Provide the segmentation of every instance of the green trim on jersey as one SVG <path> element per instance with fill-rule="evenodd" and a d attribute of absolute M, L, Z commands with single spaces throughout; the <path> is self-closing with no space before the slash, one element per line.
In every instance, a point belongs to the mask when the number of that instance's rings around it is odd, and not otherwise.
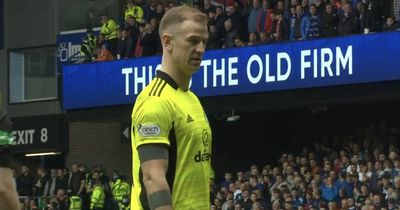
<path fill-rule="evenodd" d="M 131 208 L 137 210 L 148 210 L 148 205 L 145 190 L 141 179 L 142 175 L 140 167 L 140 162 L 137 150 L 138 146 L 145 144 L 166 144 L 170 151 L 176 151 L 175 158 L 170 156 L 170 161 L 168 169 L 172 174 L 173 183 L 169 184 L 172 191 L 172 195 L 173 209 L 184 210 L 190 210 L 209 209 L 210 205 L 210 179 L 212 174 L 211 163 L 211 130 L 207 118 L 201 105 L 197 97 L 190 91 L 182 91 L 170 76 L 163 72 L 158 71 L 156 76 L 148 86 L 141 92 L 136 100 L 132 113 L 132 148 L 133 154 L 132 159 L 133 177 L 134 181 L 131 202 Z"/>

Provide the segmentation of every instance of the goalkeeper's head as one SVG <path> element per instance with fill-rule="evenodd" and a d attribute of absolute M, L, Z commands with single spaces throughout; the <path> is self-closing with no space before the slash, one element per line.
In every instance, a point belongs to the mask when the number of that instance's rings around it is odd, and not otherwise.
<path fill-rule="evenodd" d="M 11 144 L 13 137 L 11 133 L 12 131 L 12 123 L 7 114 L 4 110 L 0 108 L 0 147 L 3 146 L 5 146 Z"/>

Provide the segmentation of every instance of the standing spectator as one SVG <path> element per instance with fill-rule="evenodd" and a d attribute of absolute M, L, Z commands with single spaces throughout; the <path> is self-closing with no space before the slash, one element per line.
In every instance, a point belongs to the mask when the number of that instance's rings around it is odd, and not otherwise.
<path fill-rule="evenodd" d="M 125 26 L 125 30 L 126 29 L 130 40 L 132 45 L 130 46 L 132 50 L 131 54 L 128 55 L 129 58 L 134 57 L 134 51 L 136 47 L 136 43 L 138 39 L 140 33 L 139 28 L 138 22 L 131 16 L 127 18 L 129 19 L 128 20 Z"/>
<path fill-rule="evenodd" d="M 221 47 L 221 37 L 220 33 L 217 28 L 214 22 L 213 22 L 209 24 L 209 38 L 207 44 L 206 49 L 211 49 L 209 50 L 216 49 L 220 49 Z"/>
<path fill-rule="evenodd" d="M 208 15 L 211 10 L 214 10 L 215 12 L 216 8 L 215 6 L 211 4 L 211 0 L 203 0 L 203 4 L 200 10 L 201 11 L 207 15 Z"/>
<path fill-rule="evenodd" d="M 247 22 L 244 22 L 243 19 L 242 15 L 237 11 L 237 7 L 233 5 L 226 7 L 226 13 L 227 17 L 226 18 L 231 20 L 233 29 L 236 31 L 241 39 L 246 38 L 247 38 Z"/>
<path fill-rule="evenodd" d="M 110 19 L 108 15 L 103 13 L 103 14 L 100 15 L 100 19 L 102 24 L 101 31 L 102 34 L 104 34 L 105 38 L 109 45 L 109 49 L 113 55 L 116 53 L 117 42 L 118 30 L 118 26 L 116 22 L 112 19 Z"/>
<path fill-rule="evenodd" d="M 16 181 L 18 194 L 21 196 L 32 196 L 33 194 L 34 182 L 34 178 L 32 174 L 30 174 L 28 166 L 24 165 L 22 165 L 21 168 L 21 174 L 17 177 Z"/>
<path fill-rule="evenodd" d="M 152 27 L 151 27 L 150 23 L 146 23 L 143 31 L 143 35 L 141 40 L 142 52 L 142 56 L 148 56 L 155 55 L 158 49 L 158 44 L 157 33 L 153 33 Z"/>
<path fill-rule="evenodd" d="M 261 10 L 259 10 L 259 12 L 257 20 L 257 31 L 258 33 L 265 32 L 268 34 L 270 34 L 271 33 L 273 20 L 272 18 L 273 16 L 273 11 L 271 8 L 268 0 L 263 0 Z"/>
<path fill-rule="evenodd" d="M 320 18 L 317 13 L 317 10 L 315 5 L 311 5 L 310 8 L 310 15 L 304 17 L 302 25 L 302 35 L 303 39 L 316 39 L 320 37 L 320 28 L 321 24 L 320 22 Z M 314 161 L 311 161 L 311 165 L 312 163 Z M 313 171 L 316 169 L 312 169 Z M 314 167 L 312 166 L 311 166 L 312 168 Z M 315 172 L 312 173 L 315 174 Z"/>
<path fill-rule="evenodd" d="M 125 59 L 131 57 L 130 55 L 133 55 L 132 48 L 133 44 L 132 41 L 128 35 L 126 29 L 122 29 L 120 33 L 120 38 L 118 38 L 117 47 L 117 59 Z"/>
<path fill-rule="evenodd" d="M 127 21 L 129 16 L 130 16 L 134 17 L 137 22 L 141 22 L 143 18 L 144 13 L 142 8 L 140 6 L 136 5 L 135 4 L 133 0 L 127 0 L 126 7 L 128 8 L 125 11 L 125 21 Z"/>
<path fill-rule="evenodd" d="M 68 177 L 65 176 L 62 169 L 58 169 L 57 171 L 56 186 L 56 190 L 55 188 L 56 193 L 59 189 L 64 189 L 65 192 L 68 188 Z"/>
<path fill-rule="evenodd" d="M 72 167 L 71 173 L 71 177 L 69 183 L 69 187 L 68 191 L 70 195 L 78 195 L 82 200 L 82 204 L 84 210 L 86 206 L 87 208 L 87 200 L 86 187 L 86 183 L 84 174 L 79 171 L 79 167 L 77 164 L 73 164 Z"/>
<path fill-rule="evenodd" d="M 272 31 L 271 32 L 271 36 L 274 41 L 277 42 L 287 41 L 289 36 L 289 27 L 285 19 L 284 18 L 282 13 L 278 12 L 276 12 L 275 16 L 275 20 L 273 23 Z"/>
<path fill-rule="evenodd" d="M 327 177 L 325 182 L 321 187 L 322 195 L 321 195 L 324 200 L 325 201 L 329 202 L 333 201 L 337 201 L 338 200 L 339 190 L 336 184 L 335 186 L 331 177 Z"/>
<path fill-rule="evenodd" d="M 322 37 L 326 38 L 327 37 L 333 37 L 337 36 L 338 32 L 337 31 L 337 27 L 339 20 L 338 15 L 334 12 L 333 7 L 331 4 L 327 4 L 325 13 L 322 17 L 321 22 L 321 33 Z"/>
<path fill-rule="evenodd" d="M 353 11 L 352 10 L 351 4 L 347 3 L 346 2 L 343 6 L 343 13 L 340 18 L 339 26 L 338 27 L 339 35 L 341 36 L 353 34 L 357 33 L 359 30 L 359 21 L 357 17 L 355 16 Z"/>
<path fill-rule="evenodd" d="M 224 30 L 224 25 L 226 18 L 226 16 L 224 12 L 223 11 L 223 10 L 222 6 L 217 6 L 216 9 L 215 18 L 215 22 L 217 29 L 219 32 L 223 32 Z"/>
<path fill-rule="evenodd" d="M 48 186 L 47 190 L 48 189 L 45 193 L 45 195 L 50 196 L 51 196 L 55 195 L 57 191 L 56 190 L 57 174 L 57 170 L 55 169 L 51 169 L 50 172 L 50 176 L 48 180 Z"/>
<path fill-rule="evenodd" d="M 253 6 L 250 11 L 248 18 L 248 32 L 250 33 L 257 32 L 257 24 L 258 16 L 260 11 L 259 4 L 259 0 L 253 0 Z"/>
<path fill-rule="evenodd" d="M 385 24 L 384 23 L 383 30 L 386 31 L 393 31 L 398 29 L 399 28 L 399 24 L 395 19 L 395 17 L 388 17 Z"/>
<path fill-rule="evenodd" d="M 35 196 L 40 197 L 42 197 L 48 189 L 48 182 L 49 180 L 47 174 L 46 169 L 42 168 L 38 168 L 37 171 L 38 178 L 35 185 Z"/>
<path fill-rule="evenodd" d="M 318 15 L 322 17 L 325 12 L 326 6 L 327 5 L 324 0 L 316 0 L 315 4 L 316 6 Z"/>
<path fill-rule="evenodd" d="M 369 19 L 366 12 L 365 4 L 361 2 L 358 2 L 356 8 L 355 15 L 358 17 L 359 21 L 359 25 L 360 33 L 367 33 L 369 32 L 369 28 L 371 28 L 370 24 Z"/>
<path fill-rule="evenodd" d="M 156 16 L 149 19 L 150 20 L 155 18 L 157 21 L 161 21 L 161 20 L 165 13 L 165 8 L 163 3 L 161 2 L 159 3 L 158 3 L 156 12 Z"/>
<path fill-rule="evenodd" d="M 142 7 L 144 11 L 144 19 L 146 20 L 150 20 L 152 18 L 157 17 L 157 11 L 158 1 L 156 0 L 150 0 L 149 5 L 147 5 L 143 7 Z"/>
<path fill-rule="evenodd" d="M 290 23 L 289 30 L 289 40 L 299 40 L 302 38 L 301 31 L 301 25 L 303 17 L 303 10 L 301 6 L 299 4 L 298 6 L 290 8 L 291 15 L 289 19 Z M 305 160 L 307 160 L 306 158 Z"/>
<path fill-rule="evenodd" d="M 225 28 L 225 33 L 224 37 L 223 41 L 224 40 L 222 48 L 229 48 L 234 47 L 234 40 L 238 37 L 239 37 L 237 32 L 233 27 L 231 20 L 232 19 L 227 19 L 224 24 Z"/>

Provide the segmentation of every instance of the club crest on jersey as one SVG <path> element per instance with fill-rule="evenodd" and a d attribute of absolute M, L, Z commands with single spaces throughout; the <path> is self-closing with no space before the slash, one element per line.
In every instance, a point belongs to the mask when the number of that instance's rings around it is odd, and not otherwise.
<path fill-rule="evenodd" d="M 138 132 L 141 136 L 145 137 L 158 136 L 161 132 L 161 128 L 158 126 L 154 124 L 148 124 L 142 125 L 144 124 L 139 124 L 138 128 Z"/>

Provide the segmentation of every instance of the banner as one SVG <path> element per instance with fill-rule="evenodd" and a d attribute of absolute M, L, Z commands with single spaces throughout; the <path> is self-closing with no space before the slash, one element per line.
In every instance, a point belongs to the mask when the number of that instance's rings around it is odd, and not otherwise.
<path fill-rule="evenodd" d="M 16 152 L 23 153 L 55 152 L 66 151 L 68 147 L 66 136 L 67 130 L 62 115 L 49 115 L 45 116 L 29 117 L 13 118 L 11 119 L 13 123 L 13 131 L 12 133 L 15 139 L 13 142 L 12 150 Z"/>
<path fill-rule="evenodd" d="M 400 79 L 400 55 L 398 51 L 400 32 L 382 33 L 303 41 L 218 50 L 206 52 L 198 72 L 193 75 L 190 89 L 200 97 L 240 94 L 317 87 L 387 81 Z M 133 104 L 137 95 L 151 80 L 155 74 L 155 70 L 160 68 L 161 57 L 149 57 L 137 59 L 121 60 L 67 66 L 63 67 L 63 109 L 70 109 L 94 107 L 129 104 Z"/>

